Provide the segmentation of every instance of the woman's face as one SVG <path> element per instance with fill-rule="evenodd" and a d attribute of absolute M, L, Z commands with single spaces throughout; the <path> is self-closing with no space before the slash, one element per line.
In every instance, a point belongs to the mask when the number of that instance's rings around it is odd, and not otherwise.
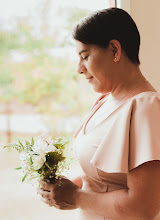
<path fill-rule="evenodd" d="M 114 59 L 113 50 L 108 45 L 107 49 L 103 49 L 96 45 L 94 45 L 84 44 L 79 41 L 76 41 L 76 49 L 77 53 L 79 56 L 79 61 L 78 68 L 77 72 L 84 75 L 85 77 L 93 87 L 96 92 L 104 94 L 109 92 L 113 89 L 114 75 Z"/>

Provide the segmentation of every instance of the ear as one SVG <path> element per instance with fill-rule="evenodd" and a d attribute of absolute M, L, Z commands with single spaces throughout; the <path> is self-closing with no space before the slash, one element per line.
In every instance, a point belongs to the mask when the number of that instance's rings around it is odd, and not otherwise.
<path fill-rule="evenodd" d="M 115 39 L 111 40 L 109 43 L 109 46 L 113 53 L 113 58 L 114 62 L 116 62 L 120 60 L 121 56 L 121 51 L 122 53 L 121 49 L 121 45 L 119 41 L 117 40 L 113 40 Z"/>

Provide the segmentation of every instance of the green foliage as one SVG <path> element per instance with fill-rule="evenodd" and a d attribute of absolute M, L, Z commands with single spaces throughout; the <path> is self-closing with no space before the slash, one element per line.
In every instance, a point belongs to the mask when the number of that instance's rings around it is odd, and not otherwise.
<path fill-rule="evenodd" d="M 0 58 L 1 56 L 0 60 L 1 60 L 3 56 L 7 56 L 10 52 L 12 50 L 16 49 L 16 50 L 20 48 L 21 46 L 22 48 L 22 44 L 20 40 L 21 36 L 20 37 L 19 33 L 14 32 L 0 31 Z"/>
<path fill-rule="evenodd" d="M 38 172 L 38 173 L 42 175 L 44 179 L 47 179 L 53 182 L 55 181 L 57 177 L 56 173 L 59 167 L 59 163 L 65 160 L 66 159 L 63 155 L 63 152 L 61 151 L 57 151 L 55 152 L 51 152 L 46 155 L 46 161 L 43 166 Z"/>
<path fill-rule="evenodd" d="M 75 7 L 71 8 L 67 8 L 67 11 L 65 7 L 64 9 L 61 8 L 59 12 L 60 13 L 64 15 L 66 14 L 67 20 L 67 26 L 66 24 L 65 28 L 68 32 L 68 34 L 60 44 L 60 46 L 65 47 L 66 45 L 70 45 L 73 46 L 72 36 L 72 32 L 74 27 L 80 20 L 88 15 L 91 11 L 86 9 L 82 9 Z"/>
<path fill-rule="evenodd" d="M 6 88 L 6 86 L 10 85 L 14 82 L 14 78 L 12 74 L 8 70 L 4 69 L 2 71 L 1 69 L 0 76 L 0 88 Z"/>
<path fill-rule="evenodd" d="M 31 180 L 35 178 L 43 179 L 47 179 L 51 181 L 54 181 L 60 177 L 60 173 L 62 169 L 67 168 L 65 167 L 64 166 L 64 162 L 66 158 L 64 155 L 64 150 L 66 146 L 69 143 L 62 137 L 55 138 L 53 137 L 48 143 L 48 139 L 39 139 L 39 142 L 35 145 L 39 144 L 39 146 L 38 146 L 41 150 L 41 154 L 36 151 L 36 148 L 34 148 L 35 141 L 34 140 L 32 136 L 31 142 L 27 141 L 26 140 L 24 145 L 20 140 L 18 140 L 18 144 L 11 144 L 4 146 L 4 149 L 8 147 L 14 148 L 16 150 L 20 153 L 22 153 L 21 161 L 23 165 L 15 169 L 19 170 L 22 169 L 25 174 L 22 179 L 23 183 L 28 176 L 30 181 Z M 40 157 L 40 160 L 45 157 L 45 161 L 43 161 L 43 163 L 40 168 L 35 168 L 34 161 L 34 156 L 35 156 L 39 159 Z M 48 148 L 52 142 L 52 147 L 57 147 L 56 148 L 56 150 L 53 148 L 47 153 L 43 153 L 43 145 L 47 143 L 47 148 Z M 49 142 L 52 141 L 51 143 Z"/>
<path fill-rule="evenodd" d="M 68 29 L 72 31 L 73 28 L 76 23 L 81 19 L 85 17 L 90 13 L 91 13 L 91 11 L 86 9 L 82 9 L 84 10 L 74 7 L 76 8 L 71 8 L 67 11 L 69 11 L 68 16 L 69 14 L 68 23 Z"/>
<path fill-rule="evenodd" d="M 31 144 L 33 147 L 34 144 L 34 140 L 32 136 Z"/>
<path fill-rule="evenodd" d="M 21 167 L 19 167 L 14 169 L 19 170 L 23 168 Z"/>
<path fill-rule="evenodd" d="M 0 30 L 0 102 L 10 102 L 15 100 L 23 104 L 27 103 L 34 106 L 36 110 L 42 113 L 53 114 L 57 119 L 60 117 L 66 117 L 75 114 L 81 114 L 88 109 L 89 103 L 82 95 L 82 89 L 78 86 L 81 82 L 76 73 L 76 62 L 71 60 L 67 57 L 61 58 L 54 56 L 49 53 L 50 49 L 54 51 L 54 48 L 58 46 L 64 47 L 70 44 L 70 41 L 67 37 L 60 42 L 60 30 L 56 30 L 55 34 L 47 34 L 47 32 L 41 33 L 41 37 L 38 37 L 33 34 L 32 28 L 29 24 L 27 19 L 16 20 L 17 24 L 17 30 L 10 32 Z M 76 22 L 89 13 L 89 11 L 76 8 L 61 9 L 61 14 L 65 15 L 68 23 L 65 28 L 68 30 L 68 34 L 71 34 L 71 30 Z M 26 58 L 20 62 L 12 60 L 15 52 L 20 56 L 24 55 Z"/>
<path fill-rule="evenodd" d="M 32 147 L 34 144 L 33 145 L 34 141 L 33 136 L 32 139 L 31 143 L 27 141 L 26 140 L 24 145 L 19 139 L 17 144 L 12 144 L 12 143 L 7 145 L 3 147 L 4 149 L 7 148 L 13 148 L 19 152 L 19 153 L 23 152 L 27 152 L 32 151 Z"/>
<path fill-rule="evenodd" d="M 26 173 L 22 179 L 22 182 L 24 182 L 27 177 L 29 174 L 30 173 Z"/>
<path fill-rule="evenodd" d="M 19 144 L 9 144 L 3 147 L 5 148 L 3 149 L 8 148 L 13 148 L 19 152 L 20 154 L 24 149 L 24 147 Z"/>

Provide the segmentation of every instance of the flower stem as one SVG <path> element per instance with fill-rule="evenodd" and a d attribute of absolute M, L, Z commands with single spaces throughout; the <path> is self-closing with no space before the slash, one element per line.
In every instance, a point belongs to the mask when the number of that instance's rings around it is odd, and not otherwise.
<path fill-rule="evenodd" d="M 51 171 L 52 169 L 46 161 L 45 164 Z"/>

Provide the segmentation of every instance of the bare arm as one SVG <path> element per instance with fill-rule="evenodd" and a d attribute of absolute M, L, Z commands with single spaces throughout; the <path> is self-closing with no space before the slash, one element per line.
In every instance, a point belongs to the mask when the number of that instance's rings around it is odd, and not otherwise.
<path fill-rule="evenodd" d="M 57 184 L 48 183 L 43 181 L 40 182 L 41 186 L 38 190 L 39 194 L 43 197 L 43 201 L 51 206 L 55 206 L 57 208 L 66 210 L 80 208 L 84 210 L 88 210 L 98 215 L 103 216 L 110 219 L 125 220 L 155 220 L 155 216 L 160 212 L 160 189 L 159 191 L 160 183 L 160 161 L 152 161 L 143 164 L 129 172 L 127 176 L 127 181 L 128 189 L 122 189 L 110 192 L 101 193 L 85 191 L 79 188 L 80 178 L 76 184 L 65 177 L 61 179 L 61 185 Z"/>
<path fill-rule="evenodd" d="M 127 177 L 127 181 L 128 189 L 123 189 L 105 193 L 101 193 L 91 192 L 79 190 L 77 194 L 77 206 L 84 210 L 89 210 L 99 215 L 104 216 L 108 218 L 119 219 L 117 220 L 124 219 L 129 219 L 136 220 L 140 219 L 145 220 L 153 220 L 156 215 L 160 212 L 160 189 L 159 191 L 160 183 L 160 161 L 152 161 L 143 164 L 129 172 Z"/>

